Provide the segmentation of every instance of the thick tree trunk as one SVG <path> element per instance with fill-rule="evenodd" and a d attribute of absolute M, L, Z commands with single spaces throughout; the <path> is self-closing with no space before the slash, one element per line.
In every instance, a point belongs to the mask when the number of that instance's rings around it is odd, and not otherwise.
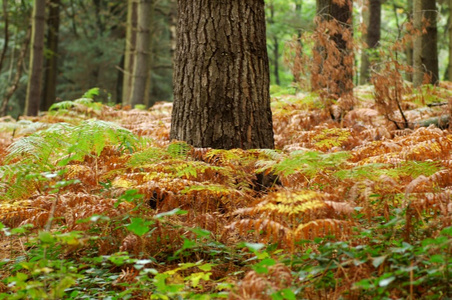
<path fill-rule="evenodd" d="M 236 148 L 248 149 L 255 148 L 273 148 L 274 146 L 269 90 L 269 65 L 266 44 L 266 31 L 264 5 L 264 0 L 239 0 L 219 1 L 197 0 L 178 0 L 178 13 L 179 17 L 177 47 L 173 80 L 174 84 L 174 103 L 170 138 L 187 142 L 197 147 L 207 147 L 227 149 Z"/>
<path fill-rule="evenodd" d="M 350 96 L 353 92 L 353 84 L 354 62 L 352 46 L 353 31 L 352 24 L 352 0 L 346 0 L 343 5 L 338 5 L 336 0 L 317 0 L 317 13 L 318 17 L 317 22 L 318 29 L 314 56 L 315 66 L 312 71 L 312 75 L 311 79 L 314 90 L 323 90 L 326 98 L 340 98 L 346 96 Z M 332 30 L 335 34 L 329 34 Z"/>
<path fill-rule="evenodd" d="M 126 37 L 125 44 L 126 42 L 124 57 L 124 72 L 122 94 L 122 101 L 123 105 L 129 105 L 131 104 L 130 100 L 132 83 L 132 77 L 134 62 L 136 47 L 136 41 L 137 15 L 137 4 L 136 0 L 128 0 L 128 4 L 126 32 Z"/>
<path fill-rule="evenodd" d="M 41 93 L 41 86 L 43 66 L 44 54 L 43 56 L 44 42 L 45 14 L 45 0 L 34 0 L 34 6 L 33 13 L 31 46 L 30 63 L 30 73 L 29 77 L 24 115 L 35 116 L 39 113 Z"/>
<path fill-rule="evenodd" d="M 134 59 L 134 63 L 132 79 L 132 84 L 130 100 L 132 107 L 138 104 L 146 104 L 146 88 L 149 77 L 149 68 L 150 46 L 150 34 L 151 4 L 152 0 L 138 0 L 138 15 L 136 49 L 136 54 Z"/>
<path fill-rule="evenodd" d="M 366 41 L 369 51 L 364 51 L 361 70 L 360 84 L 365 84 L 369 82 L 370 74 L 369 70 L 371 65 L 371 62 L 376 59 L 378 55 L 375 50 L 378 46 L 380 41 L 381 31 L 381 0 L 369 0 L 369 21 L 367 27 Z"/>
<path fill-rule="evenodd" d="M 437 23 L 438 11 L 436 7 L 436 0 L 423 0 L 423 6 L 424 17 L 426 21 L 426 33 L 422 37 L 422 62 L 425 67 L 425 71 L 428 75 L 430 79 L 429 84 L 438 84 L 439 80 L 438 52 L 437 47 Z"/>
<path fill-rule="evenodd" d="M 47 22 L 48 26 L 47 41 L 47 45 L 48 55 L 46 61 L 44 85 L 43 96 L 43 101 L 41 105 L 41 110 L 45 111 L 49 109 L 51 105 L 55 102 L 56 96 L 57 77 L 58 69 L 58 42 L 59 24 L 60 20 L 59 16 L 60 4 L 60 0 L 51 0 L 49 6 L 49 16 Z"/>

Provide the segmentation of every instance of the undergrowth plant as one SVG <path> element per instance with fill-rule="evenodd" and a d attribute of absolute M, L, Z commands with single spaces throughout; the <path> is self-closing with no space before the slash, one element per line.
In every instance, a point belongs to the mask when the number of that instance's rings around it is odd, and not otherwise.
<path fill-rule="evenodd" d="M 393 129 L 373 108 L 373 90 L 366 88 L 357 93 L 368 106 L 351 111 L 342 124 L 325 117 L 322 101 L 316 94 L 310 93 L 278 97 L 273 103 L 277 149 L 231 150 L 196 148 L 180 141 L 170 141 L 168 137 L 171 104 L 160 103 L 149 110 L 127 110 L 95 105 L 89 100 L 60 104 L 35 122 L 28 120 L 0 122 L 7 130 L 0 132 L 0 261 L 3 272 L 0 276 L 0 299 L 84 299 L 88 298 L 123 299 L 327 299 L 405 298 L 446 299 L 450 297 L 451 243 L 451 165 L 452 136 L 449 131 L 428 127 L 403 130 Z M 417 119 L 407 104 L 404 111 L 410 122 Z"/>

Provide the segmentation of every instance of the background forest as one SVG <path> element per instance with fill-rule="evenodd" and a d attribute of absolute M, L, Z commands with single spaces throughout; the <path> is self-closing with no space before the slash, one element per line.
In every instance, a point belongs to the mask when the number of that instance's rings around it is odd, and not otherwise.
<path fill-rule="evenodd" d="M 58 7 L 56 15 L 47 17 L 46 37 L 49 37 L 52 31 L 57 31 L 57 53 L 50 47 L 48 39 L 44 53 L 47 63 L 45 69 L 50 69 L 48 62 L 52 57 L 57 57 L 56 71 L 58 75 L 51 80 L 45 80 L 45 85 L 55 85 L 55 98 L 62 100 L 75 99 L 82 92 L 94 87 L 99 87 L 101 91 L 100 100 L 105 103 L 122 103 L 123 98 L 124 57 L 127 21 L 127 1 L 63 1 L 55 0 L 48 3 L 50 7 Z M 312 57 L 311 51 L 313 46 L 310 36 L 315 27 L 316 2 L 308 0 L 289 1 L 267 0 L 267 32 L 272 84 L 286 87 L 291 86 L 309 87 L 309 61 Z M 3 104 L 7 98 L 8 108 L 2 113 L 16 117 L 22 113 L 25 103 L 28 74 L 29 51 L 24 49 L 29 42 L 30 21 L 34 1 L 4 1 L 2 20 L 0 25 L 2 56 L 0 67 L 0 94 Z M 176 6 L 175 1 L 162 1 L 153 1 L 150 13 L 150 76 L 148 80 L 147 97 L 143 102 L 151 105 L 158 101 L 172 100 L 172 56 L 175 46 L 175 38 Z M 382 19 L 380 44 L 383 51 L 388 51 L 394 43 L 401 40 L 407 32 L 406 27 L 412 15 L 412 2 L 399 0 L 382 1 L 381 14 Z M 440 79 L 449 79 L 448 66 L 450 14 L 449 3 L 445 1 L 437 1 L 438 54 Z M 364 30 L 369 13 L 368 2 L 354 1 L 354 31 L 356 46 L 354 83 L 366 83 L 361 78 L 362 54 L 366 40 Z M 301 38 L 305 69 L 299 70 L 292 70 L 294 42 Z M 403 63 L 411 59 L 403 49 L 399 49 L 397 60 Z M 19 78 L 15 78 L 19 67 L 21 69 Z M 14 86 L 15 91 L 10 95 L 10 89 Z M 301 79 L 299 73 L 294 75 L 294 71 L 301 72 Z"/>
<path fill-rule="evenodd" d="M 452 110 L 452 0 L 265 0 L 265 7 L 274 139 L 274 149 L 215 149 L 170 139 L 174 71 L 178 20 L 177 0 L 106 1 L 102 0 L 3 0 L 0 24 L 0 252 L 0 299 L 452 299 L 452 141 L 450 117 Z M 31 97 L 34 75 L 36 26 L 30 26 L 44 19 L 42 61 L 40 96 Z M 38 102 L 40 111 L 29 109 Z M 246 0 L 259 5 L 261 0 Z"/>

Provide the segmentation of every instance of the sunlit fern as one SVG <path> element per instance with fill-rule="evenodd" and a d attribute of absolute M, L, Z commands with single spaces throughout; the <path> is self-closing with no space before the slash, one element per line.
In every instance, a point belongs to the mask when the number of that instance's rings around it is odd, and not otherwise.
<path fill-rule="evenodd" d="M 139 141 L 139 139 L 130 132 L 114 123 L 96 120 L 90 120 L 82 122 L 78 125 L 73 125 L 62 123 L 55 124 L 44 130 L 40 130 L 26 137 L 20 138 L 7 149 L 8 153 L 5 161 L 5 165 L 0 166 L 0 177 L 3 181 L 8 182 L 8 186 L 4 194 L 6 198 L 14 197 L 19 195 L 24 196 L 28 193 L 32 193 L 34 190 L 39 189 L 42 179 L 41 173 L 59 169 L 72 161 L 83 161 L 86 156 L 98 157 L 106 146 L 110 145 L 114 146 L 123 151 L 133 152 Z"/>
<path fill-rule="evenodd" d="M 234 214 L 240 216 L 240 220 L 232 222 L 226 229 L 237 229 L 241 234 L 245 234 L 250 231 L 255 231 L 259 241 L 270 242 L 279 242 L 281 247 L 288 247 L 293 248 L 296 242 L 302 239 L 321 237 L 328 235 L 335 235 L 340 238 L 347 235 L 352 222 L 341 216 L 347 216 L 354 210 L 349 204 L 336 202 L 328 200 L 328 194 L 307 190 L 302 190 L 295 192 L 282 192 L 272 193 L 265 197 L 263 201 L 253 206 L 246 208 L 237 210 Z"/>
<path fill-rule="evenodd" d="M 341 152 L 326 154 L 314 151 L 305 151 L 302 150 L 298 151 L 294 151 L 284 158 L 277 160 L 264 160 L 257 162 L 260 167 L 259 172 L 267 172 L 271 171 L 278 175 L 287 176 L 297 172 L 301 172 L 307 176 L 311 177 L 320 172 L 328 168 L 336 168 L 346 161 L 351 156 L 346 152 Z"/>

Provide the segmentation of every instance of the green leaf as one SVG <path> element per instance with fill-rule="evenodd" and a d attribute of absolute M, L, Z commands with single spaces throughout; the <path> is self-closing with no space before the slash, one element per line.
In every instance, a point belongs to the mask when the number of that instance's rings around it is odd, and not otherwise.
<path fill-rule="evenodd" d="M 287 288 L 285 289 L 284 289 L 272 294 L 271 296 L 273 300 L 285 299 L 288 300 L 296 300 L 296 297 L 294 293 L 291 289 Z"/>
<path fill-rule="evenodd" d="M 180 208 L 176 208 L 170 211 L 157 214 L 154 218 L 159 219 L 166 216 L 181 215 L 186 214 L 187 212 L 187 211 L 179 209 Z"/>
<path fill-rule="evenodd" d="M 276 264 L 276 262 L 274 259 L 270 258 L 266 258 L 251 267 L 259 274 L 264 274 L 268 273 L 268 267 L 272 266 Z"/>
<path fill-rule="evenodd" d="M 445 263 L 445 259 L 443 255 L 437 254 L 436 255 L 432 255 L 430 259 L 431 262 L 434 263 Z"/>
<path fill-rule="evenodd" d="M 379 281 L 379 286 L 382 287 L 386 287 L 397 278 L 394 276 L 390 276 L 392 277 L 388 277 L 383 279 Z"/>
<path fill-rule="evenodd" d="M 145 234 L 150 231 L 150 225 L 151 225 L 155 222 L 151 221 L 148 221 L 144 220 L 141 218 L 132 218 L 132 220 L 130 224 L 126 226 L 127 229 L 135 234 L 139 236 L 141 236 Z"/>
<path fill-rule="evenodd" d="M 50 244 L 56 241 L 55 237 L 49 232 L 47 231 L 41 231 L 38 237 L 41 242 L 45 244 Z"/>
<path fill-rule="evenodd" d="M 373 262 L 372 261 L 373 266 L 377 268 L 378 267 L 386 260 L 387 256 L 388 255 L 383 255 L 385 256 L 381 256 L 372 258 Z"/>
<path fill-rule="evenodd" d="M 253 252 L 256 252 L 260 250 L 265 247 L 265 245 L 261 243 L 243 243 L 243 246 L 246 247 Z"/>

